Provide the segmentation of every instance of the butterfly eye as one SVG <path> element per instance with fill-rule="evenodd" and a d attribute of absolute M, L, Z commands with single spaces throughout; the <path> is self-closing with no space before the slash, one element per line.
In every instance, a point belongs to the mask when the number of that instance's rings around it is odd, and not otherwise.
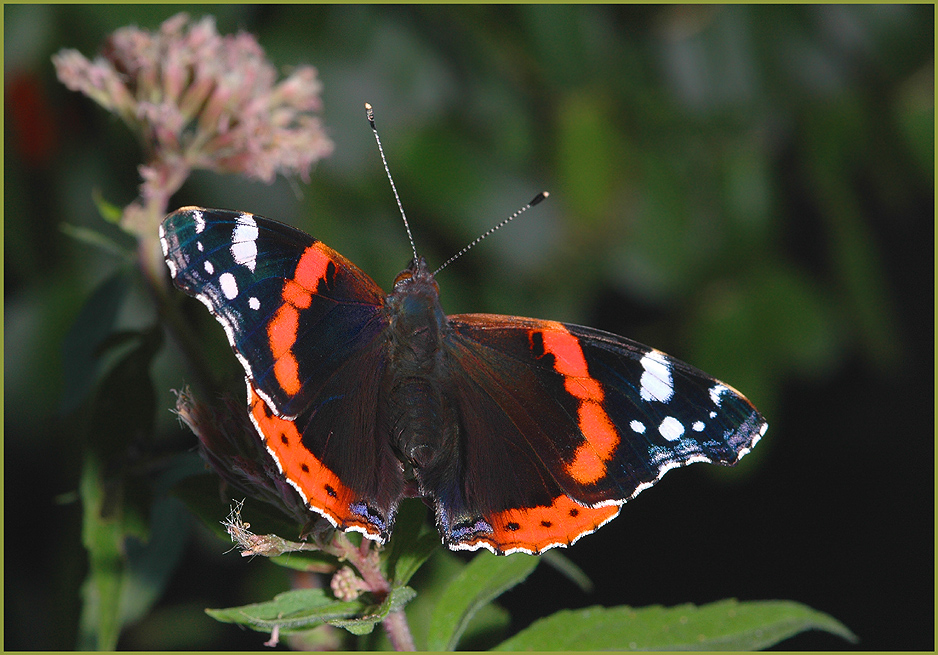
<path fill-rule="evenodd" d="M 396 287 L 403 282 L 410 280 L 413 276 L 413 271 L 409 269 L 405 269 L 399 273 L 394 282 L 394 286 Z"/>

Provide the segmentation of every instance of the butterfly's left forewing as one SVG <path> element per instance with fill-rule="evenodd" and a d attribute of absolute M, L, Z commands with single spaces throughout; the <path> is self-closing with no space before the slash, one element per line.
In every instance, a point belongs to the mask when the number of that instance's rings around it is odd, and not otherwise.
<path fill-rule="evenodd" d="M 289 226 L 247 213 L 189 207 L 170 214 L 161 226 L 160 239 L 174 285 L 203 302 L 219 321 L 245 370 L 250 418 L 281 471 L 312 508 L 340 528 L 357 530 L 376 540 L 388 537 L 403 483 L 398 462 L 377 422 L 375 409 L 385 356 L 382 341 L 387 324 L 384 293 L 368 276 L 341 255 L 310 236 Z"/>
<path fill-rule="evenodd" d="M 488 315 L 450 316 L 451 333 L 446 349 L 462 382 L 454 385 L 454 402 L 461 407 L 462 446 L 465 450 L 462 495 L 438 507 L 439 520 L 452 547 L 474 549 L 482 545 L 498 552 L 538 552 L 554 545 L 566 545 L 616 516 L 619 506 L 655 482 L 669 469 L 699 461 L 733 465 L 765 432 L 766 422 L 742 395 L 700 371 L 651 348 L 599 330 L 534 319 Z"/>
<path fill-rule="evenodd" d="M 338 253 L 298 229 L 244 212 L 186 207 L 168 215 L 160 229 L 161 244 L 175 285 L 204 303 L 223 326 L 230 344 L 255 388 L 280 416 L 296 416 L 319 392 L 319 386 L 345 358 L 373 338 L 386 325 L 383 315 L 384 293 L 367 275 Z"/>

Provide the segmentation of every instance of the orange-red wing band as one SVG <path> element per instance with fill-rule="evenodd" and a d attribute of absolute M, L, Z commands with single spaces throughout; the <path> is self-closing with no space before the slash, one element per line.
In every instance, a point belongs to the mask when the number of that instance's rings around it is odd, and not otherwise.
<path fill-rule="evenodd" d="M 299 324 L 299 310 L 308 308 L 320 282 L 326 280 L 331 259 L 325 248 L 319 241 L 304 250 L 296 268 L 294 278 L 285 282 L 282 292 L 283 303 L 267 327 L 268 337 L 274 361 L 274 373 L 278 383 L 285 392 L 292 396 L 298 394 L 302 386 L 299 377 L 299 366 L 293 348 L 296 342 Z"/>
<path fill-rule="evenodd" d="M 604 393 L 599 383 L 590 376 L 585 358 L 578 338 L 572 335 L 561 323 L 550 322 L 537 331 L 541 334 L 545 353 L 554 355 L 554 369 L 565 377 L 565 391 L 579 400 L 578 415 L 578 425 L 586 440 L 576 449 L 573 460 L 566 465 L 566 471 L 573 479 L 582 484 L 591 484 L 601 479 L 607 472 L 607 463 L 611 459 L 621 439 L 611 419 L 602 406 Z"/>
<path fill-rule="evenodd" d="M 570 545 L 579 538 L 594 531 L 616 516 L 620 510 L 618 504 L 593 508 L 582 506 L 566 496 L 558 496 L 551 505 L 524 509 L 509 509 L 485 518 L 492 528 L 492 533 L 466 542 L 467 547 L 485 546 L 502 553 L 523 552 L 536 554 L 550 547 Z"/>
<path fill-rule="evenodd" d="M 339 529 L 360 531 L 371 539 L 381 540 L 381 530 L 350 509 L 353 503 L 359 500 L 354 492 L 343 484 L 336 475 L 302 444 L 301 436 L 294 423 L 276 416 L 267 404 L 248 382 L 248 401 L 250 416 L 266 447 L 288 482 L 299 492 L 307 506 L 323 516 Z"/>

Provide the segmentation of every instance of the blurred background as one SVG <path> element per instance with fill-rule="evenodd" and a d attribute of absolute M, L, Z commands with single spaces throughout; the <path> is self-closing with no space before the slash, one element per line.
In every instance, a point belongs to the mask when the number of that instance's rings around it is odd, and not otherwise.
<path fill-rule="evenodd" d="M 696 466 L 669 473 L 661 484 L 627 504 L 618 519 L 564 552 L 595 581 L 588 595 L 546 565 L 500 601 L 512 616 L 512 631 L 558 609 L 585 606 L 703 603 L 724 598 L 797 600 L 835 616 L 858 635 L 860 650 L 934 649 L 934 7 L 930 6 L 270 6 L 185 6 L 193 18 L 214 14 L 220 33 L 253 32 L 279 69 L 311 63 L 323 82 L 321 117 L 336 150 L 313 169 L 310 183 L 280 178 L 272 186 L 208 173 L 195 174 L 170 203 L 239 209 L 276 218 L 306 230 L 353 260 L 387 290 L 411 254 L 362 106 L 369 100 L 421 255 L 434 267 L 544 189 L 551 197 L 463 257 L 439 276 L 444 308 L 550 318 L 598 327 L 660 348 L 741 389 L 770 420 L 766 438 L 736 469 Z M 73 237 L 75 227 L 96 230 L 125 245 L 128 239 L 100 217 L 94 195 L 121 207 L 135 199 L 143 151 L 124 123 L 57 81 L 49 57 L 66 46 L 92 58 L 110 32 L 129 23 L 155 30 L 178 6 L 6 5 L 4 9 L 4 207 L 5 649 L 70 649 L 80 644 L 81 588 L 89 571 L 77 494 L 85 441 L 132 401 L 94 391 L 110 364 L 95 357 L 112 331 L 145 329 L 158 321 L 152 302 L 122 256 Z M 285 571 L 261 559 L 242 559 L 177 503 L 154 504 L 149 538 L 127 545 L 131 556 L 145 547 L 161 551 L 118 647 L 132 649 L 260 649 L 266 636 L 214 622 L 202 609 L 266 600 L 290 585 Z M 194 457 L 195 438 L 177 425 L 172 391 L 192 381 L 176 345 L 167 337 L 148 368 L 155 400 L 143 407 L 150 440 L 128 476 L 158 478 L 162 463 L 176 456 Z M 241 398 L 244 380 L 220 328 L 197 302 L 187 312 L 228 389 Z M 829 651 L 853 646 L 831 636 L 811 631 L 781 646 Z"/>

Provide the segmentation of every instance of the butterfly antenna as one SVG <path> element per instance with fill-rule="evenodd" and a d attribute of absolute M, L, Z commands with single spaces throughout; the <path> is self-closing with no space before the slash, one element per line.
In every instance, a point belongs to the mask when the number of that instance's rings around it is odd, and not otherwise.
<path fill-rule="evenodd" d="M 382 162 L 388 178 L 403 220 L 408 237 L 413 251 L 415 261 L 418 256 L 411 230 L 398 193 L 388 166 L 378 132 L 375 125 L 373 108 L 367 101 L 365 104 L 366 115 L 374 135 Z"/>
<path fill-rule="evenodd" d="M 435 276 L 447 266 L 460 257 L 484 239 L 499 229 L 503 227 L 523 213 L 549 196 L 548 192 L 544 191 L 535 196 L 531 201 L 509 216 L 496 225 L 492 227 L 474 240 L 453 256 L 438 268 L 433 274 Z"/>

